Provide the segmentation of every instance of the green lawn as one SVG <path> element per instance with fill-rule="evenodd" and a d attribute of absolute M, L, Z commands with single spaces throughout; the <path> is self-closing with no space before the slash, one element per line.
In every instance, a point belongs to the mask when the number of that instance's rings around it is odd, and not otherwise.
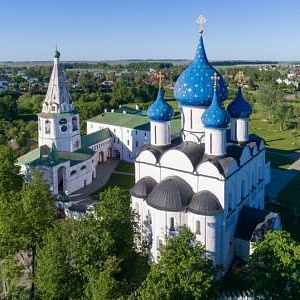
<path fill-rule="evenodd" d="M 282 220 L 283 229 L 291 233 L 292 237 L 296 240 L 300 242 L 300 173 L 278 194 L 277 199 L 278 204 L 274 203 L 267 203 L 267 209 L 271 211 L 279 212 Z"/>
<path fill-rule="evenodd" d="M 282 168 L 287 169 L 293 162 L 293 160 L 282 153 L 283 154 L 271 152 L 267 151 L 266 154 L 266 158 L 271 161 L 271 166 L 274 168 Z"/>
<path fill-rule="evenodd" d="M 118 186 L 119 187 L 125 192 L 128 193 L 128 192 L 133 186 L 135 182 L 135 177 L 131 175 L 126 175 L 113 173 L 110 177 L 107 183 L 100 189 L 92 194 L 90 197 L 97 200 L 99 199 L 99 193 L 100 193 L 104 190 L 110 187 Z"/>
<path fill-rule="evenodd" d="M 115 169 L 117 171 L 130 173 L 134 174 L 135 172 L 135 170 L 134 163 L 127 162 L 122 160 L 123 161 L 120 161 Z"/>

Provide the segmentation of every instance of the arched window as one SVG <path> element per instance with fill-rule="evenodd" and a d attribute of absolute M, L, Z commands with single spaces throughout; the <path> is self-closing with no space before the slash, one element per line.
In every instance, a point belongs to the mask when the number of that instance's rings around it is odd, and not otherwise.
<path fill-rule="evenodd" d="M 139 212 L 139 204 L 137 203 L 135 203 L 135 210 L 138 214 Z"/>
<path fill-rule="evenodd" d="M 45 132 L 46 134 L 50 134 L 51 132 L 51 122 L 48 120 L 46 120 L 45 123 Z"/>
<path fill-rule="evenodd" d="M 174 217 L 171 217 L 170 220 L 170 224 L 168 225 L 170 225 L 169 229 L 171 230 L 169 231 L 175 231 L 174 221 Z"/>
<path fill-rule="evenodd" d="M 232 193 L 229 193 L 228 200 L 228 212 L 232 211 L 234 208 L 233 206 Z"/>
<path fill-rule="evenodd" d="M 196 221 L 195 226 L 195 234 L 201 234 L 201 226 L 200 221 Z"/>
<path fill-rule="evenodd" d="M 85 165 L 81 167 L 80 170 L 85 170 L 86 168 L 86 166 Z"/>
<path fill-rule="evenodd" d="M 243 180 L 241 184 L 241 197 L 242 199 L 245 198 L 246 193 L 245 192 L 245 180 Z"/>
<path fill-rule="evenodd" d="M 72 176 L 76 174 L 78 172 L 76 170 L 72 170 L 70 174 Z"/>
<path fill-rule="evenodd" d="M 73 131 L 77 131 L 78 129 L 78 121 L 77 117 L 73 117 L 72 120 L 72 129 Z"/>

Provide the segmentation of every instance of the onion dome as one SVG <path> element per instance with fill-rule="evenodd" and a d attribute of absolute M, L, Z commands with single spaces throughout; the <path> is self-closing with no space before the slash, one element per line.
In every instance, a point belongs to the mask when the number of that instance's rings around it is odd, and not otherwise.
<path fill-rule="evenodd" d="M 193 213 L 200 215 L 214 215 L 219 213 L 223 210 L 221 205 L 218 199 L 214 194 L 209 191 L 205 190 L 195 193 L 189 205 L 188 210 L 192 212 Z"/>
<path fill-rule="evenodd" d="M 238 92 L 236 98 L 228 105 L 227 110 L 230 115 L 230 117 L 235 118 L 247 118 L 251 115 L 252 111 L 251 104 L 250 106 L 249 102 L 245 100 L 243 96 L 241 87 L 239 86 L 238 88 Z"/>
<path fill-rule="evenodd" d="M 205 111 L 202 116 L 202 121 L 205 127 L 210 128 L 226 128 L 230 120 L 230 117 L 226 110 L 223 109 L 220 104 L 218 92 L 217 87 L 217 83 L 218 77 L 216 73 L 215 74 L 213 78 L 214 80 L 214 91 L 212 101 L 210 105 Z"/>
<path fill-rule="evenodd" d="M 219 82 L 218 91 L 220 98 L 222 103 L 228 96 L 228 90 L 224 80 L 220 74 L 213 67 L 208 60 L 206 54 L 203 42 L 203 38 L 201 34 L 196 54 L 194 59 L 192 63 L 182 73 L 177 80 L 174 89 L 174 95 L 175 99 L 179 101 L 181 105 L 190 106 L 209 106 L 211 102 L 213 95 L 213 84 L 211 78 L 215 72 L 220 78 Z"/>
<path fill-rule="evenodd" d="M 54 54 L 54 58 L 60 58 L 60 53 L 56 47 Z"/>
<path fill-rule="evenodd" d="M 171 105 L 166 102 L 164 98 L 164 94 L 162 88 L 159 88 L 159 89 L 156 101 L 148 108 L 147 114 L 150 120 L 159 122 L 170 121 L 174 114 L 174 111 Z"/>
<path fill-rule="evenodd" d="M 152 177 L 148 176 L 147 176 L 145 177 L 144 177 L 137 182 L 130 191 L 130 194 L 135 197 L 140 198 L 146 198 L 151 191 L 152 191 L 154 187 L 157 183 L 156 182 Z"/>
<path fill-rule="evenodd" d="M 193 191 L 189 184 L 184 181 L 184 180 L 177 176 L 168 177 L 156 185 L 146 199 L 148 205 L 159 210 L 168 211 L 179 212 L 186 209 L 193 195 Z"/>

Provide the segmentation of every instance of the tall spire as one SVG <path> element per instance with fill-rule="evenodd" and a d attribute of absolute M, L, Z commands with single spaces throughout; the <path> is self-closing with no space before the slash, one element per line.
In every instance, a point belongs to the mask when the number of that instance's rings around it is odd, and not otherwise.
<path fill-rule="evenodd" d="M 54 63 L 52 72 L 48 87 L 47 93 L 44 102 L 42 112 L 47 113 L 56 113 L 69 112 L 74 111 L 74 107 L 69 92 L 65 76 L 63 69 L 59 61 L 60 57 L 60 53 L 56 47 L 54 54 Z"/>

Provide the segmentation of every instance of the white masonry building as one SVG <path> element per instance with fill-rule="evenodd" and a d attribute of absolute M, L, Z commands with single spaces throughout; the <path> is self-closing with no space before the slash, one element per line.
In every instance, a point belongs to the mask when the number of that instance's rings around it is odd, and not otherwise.
<path fill-rule="evenodd" d="M 264 211 L 265 187 L 269 182 L 270 164 L 266 162 L 264 141 L 256 135 L 249 135 L 249 117 L 251 113 L 251 105 L 244 99 L 240 85 L 236 97 L 225 110 L 221 104 L 229 95 L 223 78 L 212 66 L 206 56 L 201 33 L 195 58 L 177 80 L 174 90 L 174 95 L 181 108 L 181 138 L 171 139 L 170 121 L 173 115 L 173 109 L 164 99 L 161 86 L 156 100 L 148 110 L 148 115 L 151 125 L 151 133 L 150 144 L 142 146 L 135 160 L 135 184 L 131 191 L 131 201 L 133 209 L 140 215 L 139 222 L 142 239 L 149 245 L 149 259 L 158 260 L 159 248 L 165 241 L 167 237 L 176 235 L 180 226 L 187 225 L 205 247 L 207 255 L 212 258 L 215 264 L 220 264 L 227 270 L 235 256 L 246 258 L 251 252 L 251 242 L 259 240 L 268 229 L 279 229 L 281 225 L 279 215 Z"/>
<path fill-rule="evenodd" d="M 30 180 L 30 175 L 33 169 L 37 169 L 42 173 L 43 177 L 50 187 L 51 192 L 55 195 L 62 194 L 70 194 L 91 183 L 96 177 L 96 167 L 98 163 L 106 160 L 112 153 L 111 145 L 112 141 L 111 135 L 108 129 L 98 130 L 88 135 L 80 136 L 80 118 L 79 114 L 75 109 L 71 99 L 63 69 L 60 63 L 60 53 L 56 49 L 54 57 L 54 64 L 45 99 L 42 108 L 42 112 L 38 114 L 38 148 L 31 151 L 18 159 L 17 164 L 21 166 L 21 172 L 24 176 L 26 180 Z"/>

